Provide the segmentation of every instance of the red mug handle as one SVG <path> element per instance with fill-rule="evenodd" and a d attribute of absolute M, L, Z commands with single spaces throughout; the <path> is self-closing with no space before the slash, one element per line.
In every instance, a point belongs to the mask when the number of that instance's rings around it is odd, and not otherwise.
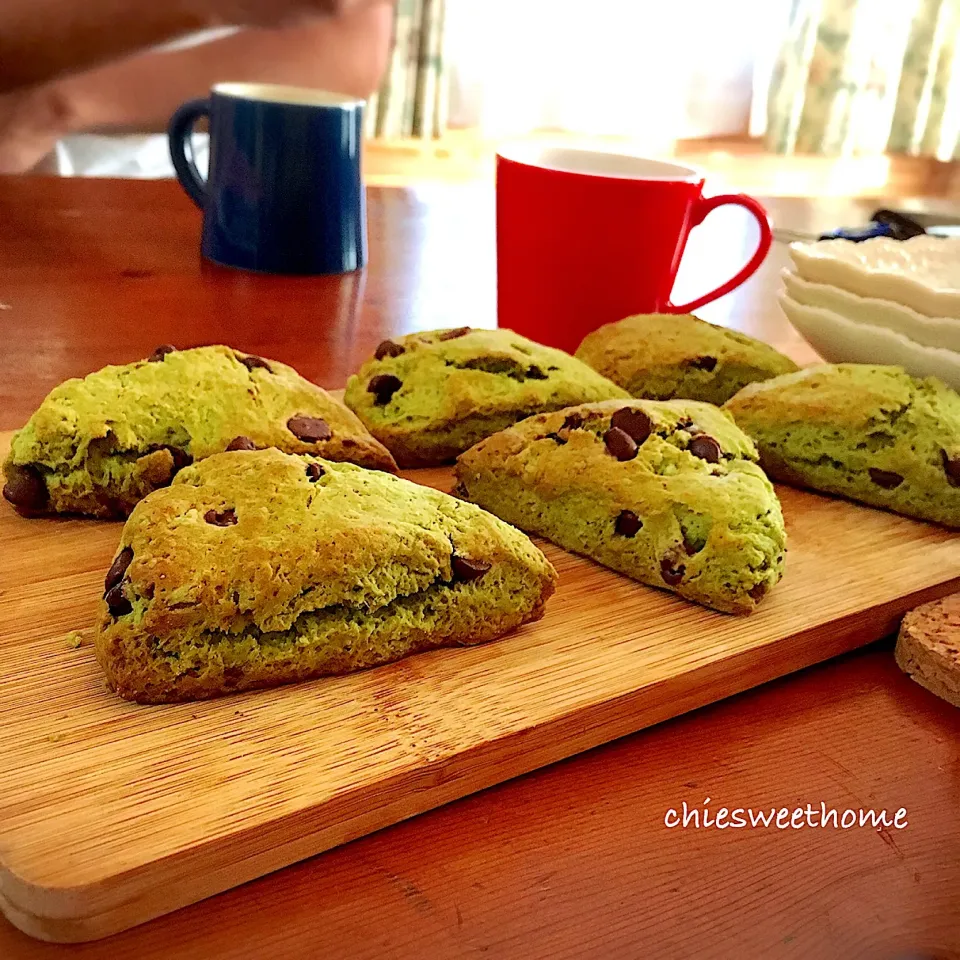
<path fill-rule="evenodd" d="M 750 259 L 738 273 L 712 291 L 682 305 L 675 305 L 668 301 L 664 306 L 664 312 L 681 314 L 690 312 L 728 293 L 737 287 L 755 272 L 768 254 L 773 238 L 771 224 L 767 213 L 761 204 L 749 196 L 741 194 L 730 194 L 706 198 L 700 197 L 694 210 L 691 225 L 692 229 L 702 223 L 708 214 L 718 207 L 729 204 L 739 205 L 748 210 L 756 219 L 760 232 L 759 242 L 755 251 Z"/>

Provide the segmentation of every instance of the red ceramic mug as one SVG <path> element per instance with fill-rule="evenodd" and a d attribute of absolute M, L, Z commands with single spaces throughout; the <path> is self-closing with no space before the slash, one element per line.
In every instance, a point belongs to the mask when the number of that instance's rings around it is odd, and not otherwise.
<path fill-rule="evenodd" d="M 687 313 L 733 290 L 756 271 L 770 249 L 772 235 L 767 213 L 757 201 L 742 194 L 703 197 L 704 177 L 688 167 L 625 155 L 561 148 L 526 147 L 497 155 L 497 252 L 499 324 L 537 341 L 573 352 L 588 331 L 636 313 Z M 669 300 L 689 233 L 715 208 L 727 204 L 744 206 L 757 220 L 761 235 L 754 255 L 736 275 L 714 290 L 686 304 L 675 305 Z"/>

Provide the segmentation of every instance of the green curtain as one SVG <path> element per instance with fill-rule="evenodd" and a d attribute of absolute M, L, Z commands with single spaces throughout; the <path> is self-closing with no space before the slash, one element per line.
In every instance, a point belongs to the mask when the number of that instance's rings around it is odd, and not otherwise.
<path fill-rule="evenodd" d="M 439 137 L 446 128 L 448 98 L 447 77 L 443 54 L 445 0 L 399 0 L 394 9 L 394 43 L 389 65 L 379 91 L 367 102 L 367 135 L 372 137 L 429 139 Z"/>
<path fill-rule="evenodd" d="M 935 157 L 944 161 L 960 158 L 960 54 L 957 37 L 960 30 L 960 0 L 794 0 L 787 35 L 771 79 L 766 144 L 772 151 L 847 155 L 892 152 Z"/>

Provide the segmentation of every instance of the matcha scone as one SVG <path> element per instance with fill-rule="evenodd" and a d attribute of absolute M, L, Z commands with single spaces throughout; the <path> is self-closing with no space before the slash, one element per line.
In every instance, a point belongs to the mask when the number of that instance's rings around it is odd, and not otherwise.
<path fill-rule="evenodd" d="M 532 414 L 580 403 L 628 396 L 626 392 L 565 352 L 540 345 L 507 330 L 474 330 L 464 327 L 409 335 L 381 343 L 372 358 L 347 382 L 345 401 L 375 437 L 391 451 L 401 466 L 421 466 L 448 462 L 481 439 Z"/>
<path fill-rule="evenodd" d="M 753 442 L 717 407 L 693 401 L 636 401 L 587 404 L 528 419 L 481 442 L 457 459 L 458 493 L 522 529 L 545 536 L 563 548 L 580 553 L 633 578 L 727 613 L 749 613 L 782 576 L 786 537 L 780 505 L 771 483 L 757 464 Z"/>
<path fill-rule="evenodd" d="M 935 378 L 916 379 L 897 367 L 848 364 L 817 366 L 747 387 L 725 405 L 740 427 L 756 441 L 764 468 L 775 480 L 845 497 L 902 514 L 960 528 L 960 396 Z"/>
<path fill-rule="evenodd" d="M 151 703 L 196 699 L 376 666 L 424 649 L 484 643 L 540 616 L 557 580 L 553 567 L 525 535 L 471 504 L 379 471 L 271 450 L 219 454 L 181 470 L 170 487 L 152 493 L 136 507 L 124 527 L 117 555 L 106 577 L 95 642 L 97 655 L 111 687 L 125 699 Z"/>
<path fill-rule="evenodd" d="M 46 513 L 78 513 L 104 518 L 126 517 L 137 502 L 153 490 L 168 485 L 180 468 L 226 450 L 275 447 L 290 453 L 309 453 L 377 469 L 396 470 L 390 453 L 367 432 L 356 416 L 322 389 L 279 362 L 241 353 L 225 346 L 209 346 L 179 351 L 164 345 L 148 359 L 121 366 L 108 366 L 81 379 L 68 380 L 50 392 L 24 427 L 14 435 L 5 467 L 4 497 L 24 516 Z"/>
<path fill-rule="evenodd" d="M 741 333 L 711 324 L 690 315 L 668 315 L 652 314 L 634 316 L 601 327 L 587 336 L 576 352 L 577 357 L 636 397 L 662 400 L 682 397 L 721 405 L 747 384 L 797 370 L 796 364 L 767 344 Z"/>

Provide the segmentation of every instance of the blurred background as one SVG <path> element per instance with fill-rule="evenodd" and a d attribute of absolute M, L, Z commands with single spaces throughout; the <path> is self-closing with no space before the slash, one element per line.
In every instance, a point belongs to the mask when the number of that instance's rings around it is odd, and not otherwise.
<path fill-rule="evenodd" d="M 960 57 L 960 0 L 590 0 L 400 0 L 285 29 L 211 30 L 95 69 L 0 97 L 0 171 L 38 171 L 72 175 L 160 177 L 172 175 L 162 131 L 175 106 L 222 80 L 268 81 L 318 87 L 369 97 L 365 172 L 368 183 L 468 182 L 490 179 L 497 145 L 520 139 L 550 140 L 679 158 L 708 172 L 713 190 L 727 186 L 771 196 L 960 196 Z M 202 131 L 194 140 L 201 167 L 206 148 Z"/>

